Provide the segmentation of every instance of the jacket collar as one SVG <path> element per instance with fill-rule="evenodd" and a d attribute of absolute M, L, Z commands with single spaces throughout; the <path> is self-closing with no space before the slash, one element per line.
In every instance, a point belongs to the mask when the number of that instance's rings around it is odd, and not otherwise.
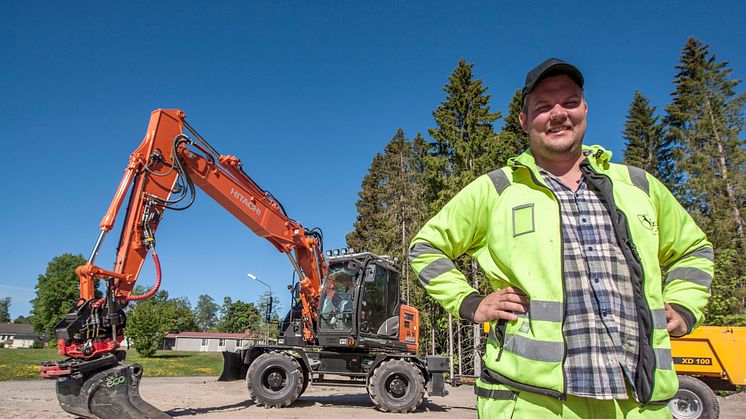
<path fill-rule="evenodd" d="M 603 170 L 607 168 L 611 159 L 612 153 L 599 145 L 582 146 L 583 151 L 592 167 L 597 170 Z M 514 169 L 523 166 L 533 170 L 538 170 L 535 161 L 529 147 L 523 153 L 508 160 L 508 166 Z"/>

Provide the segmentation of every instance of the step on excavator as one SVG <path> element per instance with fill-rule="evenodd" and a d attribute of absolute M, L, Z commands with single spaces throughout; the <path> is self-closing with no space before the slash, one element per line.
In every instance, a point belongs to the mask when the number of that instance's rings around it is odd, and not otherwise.
<path fill-rule="evenodd" d="M 448 370 L 447 357 L 418 357 L 419 312 L 403 303 L 400 296 L 400 273 L 390 259 L 365 252 L 324 252 L 321 229 L 307 229 L 288 216 L 280 201 L 247 176 L 238 157 L 220 154 L 187 123 L 183 110 L 157 110 L 152 112 L 144 140 L 131 155 L 122 180 L 100 225 L 100 233 L 86 264 L 75 269 L 80 281 L 80 297 L 55 328 L 58 350 L 65 360 L 44 362 L 41 368 L 42 377 L 56 380 L 56 392 L 61 408 L 69 413 L 83 417 L 118 418 L 163 418 L 169 416 L 140 397 L 139 386 L 144 371 L 141 365 L 125 363 L 126 352 L 119 347 L 125 335 L 127 304 L 154 296 L 161 283 L 161 266 L 156 250 L 155 233 L 167 210 L 185 210 L 193 203 L 197 186 L 250 229 L 287 256 L 298 281 L 290 286 L 294 302 L 281 324 L 276 345 L 257 345 L 224 354 L 223 380 L 245 379 L 250 399 L 264 407 L 287 407 L 301 396 L 311 381 L 364 386 L 378 410 L 390 412 L 412 412 L 422 403 L 426 389 L 430 396 L 445 396 L 443 373 Z M 126 199 L 127 203 L 113 267 L 110 271 L 94 264 L 106 234 L 110 232 Z M 154 262 L 156 278 L 153 288 L 141 295 L 131 293 L 148 254 Z M 96 298 L 96 281 L 104 281 L 105 295 Z"/>

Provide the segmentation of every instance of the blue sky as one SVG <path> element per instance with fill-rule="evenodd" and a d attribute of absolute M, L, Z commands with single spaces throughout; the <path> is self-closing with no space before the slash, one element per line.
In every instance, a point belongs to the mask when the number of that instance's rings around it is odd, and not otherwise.
<path fill-rule="evenodd" d="M 36 281 L 52 257 L 68 252 L 88 256 L 98 234 L 98 225 L 114 193 L 129 156 L 143 138 L 151 110 L 176 107 L 185 110 L 189 122 L 220 152 L 241 157 L 246 172 L 280 199 L 290 215 L 307 227 L 322 227 L 328 248 L 344 246 L 344 235 L 351 230 L 360 183 L 374 154 L 381 151 L 399 127 L 410 137 L 434 126 L 432 111 L 444 97 L 442 88 L 460 57 L 475 65 L 474 74 L 488 86 L 493 110 L 505 110 L 512 93 L 522 86 L 526 72 L 549 56 L 560 57 L 576 64 L 584 72 L 589 112 L 586 142 L 603 144 L 621 158 L 623 124 L 634 90 L 639 89 L 661 110 L 669 101 L 676 62 L 688 35 L 707 42 L 720 59 L 729 61 L 735 78 L 746 77 L 746 33 L 742 22 L 746 9 L 743 2 L 659 1 L 593 2 L 405 2 L 130 2 L 5 2 L 1 15 L 0 137 L 4 153 L 0 183 L 0 297 L 12 296 L 11 316 L 27 315 Z M 189 212 L 167 213 L 158 231 L 158 248 L 164 276 L 163 287 L 173 296 L 186 296 L 194 303 L 199 294 L 210 294 L 219 304 L 225 296 L 255 302 L 266 288 L 245 278 L 249 271 L 271 285 L 286 310 L 291 270 L 286 259 L 201 192 Z M 119 230 L 113 228 L 96 263 L 110 269 Z M 152 262 L 147 261 L 137 284 L 152 285 L 154 278 Z"/>

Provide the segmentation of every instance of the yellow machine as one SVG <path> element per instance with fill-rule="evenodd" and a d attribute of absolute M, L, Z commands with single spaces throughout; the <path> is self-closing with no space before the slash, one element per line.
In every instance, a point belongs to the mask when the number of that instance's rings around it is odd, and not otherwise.
<path fill-rule="evenodd" d="M 730 327 L 702 326 L 693 333 L 685 337 L 672 339 L 672 355 L 676 371 L 679 375 L 680 387 L 679 391 L 669 404 L 674 418 L 717 418 L 719 414 L 719 404 L 713 390 L 736 390 L 736 386 L 746 386 L 746 364 L 742 358 L 746 352 L 746 327 Z"/>

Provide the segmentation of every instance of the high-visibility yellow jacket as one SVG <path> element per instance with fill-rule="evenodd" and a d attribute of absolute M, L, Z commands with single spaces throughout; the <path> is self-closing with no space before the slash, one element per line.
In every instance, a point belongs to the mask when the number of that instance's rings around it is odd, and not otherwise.
<path fill-rule="evenodd" d="M 476 258 L 495 291 L 512 285 L 524 291 L 530 299 L 530 312 L 496 329 L 493 321 L 483 360 L 491 379 L 518 388 L 565 399 L 566 384 L 563 363 L 566 356 L 563 332 L 564 309 L 561 216 L 557 199 L 543 181 L 531 153 L 527 151 L 509 162 L 508 166 L 479 177 L 461 191 L 421 229 L 412 241 L 409 257 L 411 266 L 429 294 L 453 314 L 471 321 L 482 298 L 450 260 L 466 253 Z M 678 384 L 672 361 L 663 302 L 671 304 L 683 317 L 690 331 L 703 320 L 702 310 L 708 300 L 713 271 L 713 249 L 703 233 L 672 195 L 657 179 L 640 169 L 610 162 L 611 153 L 598 146 L 584 147 L 587 158 L 580 166 L 586 180 L 597 187 L 608 210 L 620 245 L 630 269 L 638 312 L 640 356 L 635 386 L 637 399 L 642 403 L 668 400 L 677 392 Z"/>

